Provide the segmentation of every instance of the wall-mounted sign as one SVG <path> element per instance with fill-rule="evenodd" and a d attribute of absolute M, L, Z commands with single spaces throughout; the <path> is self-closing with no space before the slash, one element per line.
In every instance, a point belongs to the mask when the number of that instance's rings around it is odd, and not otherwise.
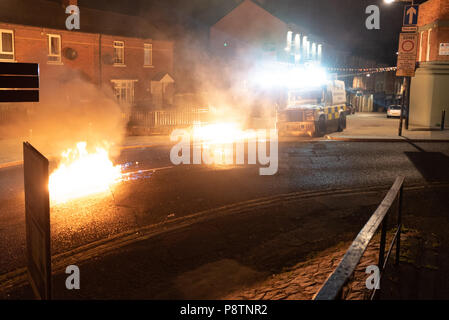
<path fill-rule="evenodd" d="M 439 55 L 449 55 L 449 43 L 440 43 L 439 50 Z"/>
<path fill-rule="evenodd" d="M 0 102 L 39 102 L 39 65 L 34 63 L 22 63 L 0 62 Z"/>

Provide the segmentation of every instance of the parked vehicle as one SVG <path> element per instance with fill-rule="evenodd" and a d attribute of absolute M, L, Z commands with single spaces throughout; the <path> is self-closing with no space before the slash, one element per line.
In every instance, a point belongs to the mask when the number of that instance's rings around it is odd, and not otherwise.
<path fill-rule="evenodd" d="M 401 115 L 401 106 L 399 105 L 390 105 L 387 110 L 387 118 L 396 117 L 400 117 Z M 404 108 L 404 112 L 403 116 L 406 117 L 407 114 L 406 109 L 407 108 Z"/>
<path fill-rule="evenodd" d="M 346 127 L 346 115 L 350 113 L 346 103 L 346 96 L 345 85 L 343 81 L 333 80 L 318 88 L 293 89 L 287 90 L 287 102 L 286 107 L 278 111 L 277 118 L 277 126 L 280 136 L 294 136 L 305 135 L 321 137 L 327 133 L 338 131 L 343 131 Z"/>
<path fill-rule="evenodd" d="M 346 106 L 348 110 L 347 111 L 347 115 L 355 114 L 356 110 L 356 109 L 352 104 L 348 103 L 347 102 Z"/>

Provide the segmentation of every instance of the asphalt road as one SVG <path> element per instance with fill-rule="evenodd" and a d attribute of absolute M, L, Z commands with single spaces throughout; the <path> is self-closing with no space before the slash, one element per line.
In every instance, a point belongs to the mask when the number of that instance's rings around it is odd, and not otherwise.
<path fill-rule="evenodd" d="M 259 176 L 258 171 L 259 166 L 209 167 L 196 165 L 176 167 L 133 175 L 133 179 L 119 184 L 107 193 L 52 206 L 51 210 L 52 252 L 56 254 L 123 231 L 212 208 L 241 201 L 277 194 L 308 190 L 351 188 L 362 191 L 366 186 L 391 185 L 397 175 L 406 175 L 406 184 L 417 184 L 433 181 L 449 181 L 449 143 L 422 143 L 415 145 L 408 143 L 361 143 L 321 141 L 305 141 L 280 145 L 280 154 L 289 153 L 288 159 L 284 156 L 279 160 L 283 164 L 277 176 Z M 0 170 L 0 274 L 25 266 L 25 235 L 22 167 Z M 115 162 L 120 163 L 131 163 L 130 171 L 171 166 L 168 147 L 153 147 L 155 148 L 125 150 Z"/>

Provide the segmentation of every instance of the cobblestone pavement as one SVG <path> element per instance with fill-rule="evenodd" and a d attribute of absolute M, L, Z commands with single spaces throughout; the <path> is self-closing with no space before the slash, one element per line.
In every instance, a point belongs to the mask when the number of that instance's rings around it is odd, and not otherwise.
<path fill-rule="evenodd" d="M 250 288 L 232 293 L 223 299 L 264 300 L 311 300 L 321 287 L 329 275 L 333 272 L 340 262 L 351 242 L 343 242 L 333 247 L 316 254 L 307 261 L 300 263 L 280 274 L 274 275 L 269 279 L 259 283 Z M 365 272 L 368 265 L 377 265 L 379 250 L 379 234 L 377 234 L 368 247 L 354 273 L 351 281 L 343 288 L 343 298 L 349 300 L 360 300 L 369 299 L 371 291 L 366 288 L 365 281 L 368 276 Z M 391 240 L 393 232 L 389 232 L 387 239 L 387 248 Z M 403 234 L 401 238 L 404 243 L 408 238 L 408 234 Z M 390 259 L 394 259 L 393 255 Z"/>

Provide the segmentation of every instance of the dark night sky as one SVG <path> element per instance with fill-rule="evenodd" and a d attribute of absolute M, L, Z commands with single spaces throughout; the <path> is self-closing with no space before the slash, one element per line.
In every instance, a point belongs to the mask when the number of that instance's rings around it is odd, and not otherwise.
<path fill-rule="evenodd" d="M 253 0 L 259 3 L 270 12 L 287 22 L 293 22 L 310 30 L 315 34 L 326 39 L 330 43 L 353 53 L 372 57 L 390 64 L 395 64 L 398 35 L 402 23 L 403 5 L 398 3 L 388 5 L 383 3 L 383 0 Z M 198 32 L 204 31 L 243 0 L 136 0 L 79 0 L 80 5 L 104 10 L 108 10 L 147 17 L 171 36 L 176 36 L 179 32 L 179 26 Z M 372 4 L 378 5 L 381 13 L 380 30 L 366 30 L 365 21 L 368 16 L 365 12 L 366 7 Z M 172 28 L 175 23 L 178 28 Z"/>

